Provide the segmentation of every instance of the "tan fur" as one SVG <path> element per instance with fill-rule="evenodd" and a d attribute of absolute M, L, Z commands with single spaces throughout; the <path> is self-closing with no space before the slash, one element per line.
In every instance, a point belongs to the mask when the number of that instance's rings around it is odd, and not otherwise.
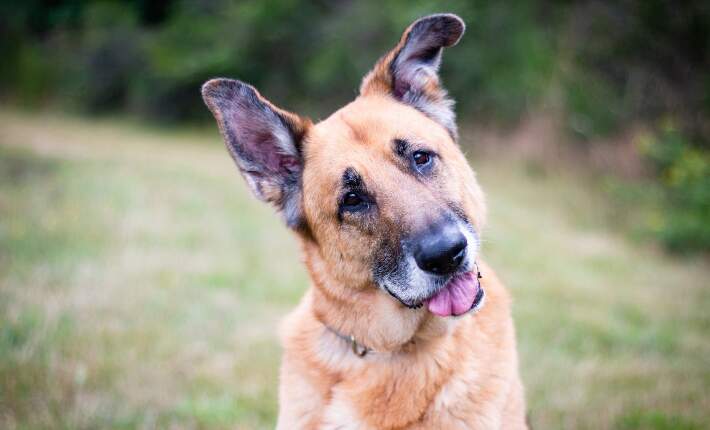
<path fill-rule="evenodd" d="M 424 214 L 417 208 L 453 195 L 460 201 L 478 229 L 482 227 L 485 212 L 482 194 L 464 157 L 443 129 L 419 112 L 380 95 L 362 96 L 310 131 L 306 146 L 306 168 L 303 181 L 306 214 L 315 237 L 336 236 L 340 245 L 330 249 L 309 240 L 302 241 L 306 264 L 314 284 L 297 308 L 283 323 L 281 333 L 285 352 L 281 372 L 279 429 L 510 429 L 525 428 L 523 392 L 518 373 L 514 330 L 510 314 L 510 301 L 503 286 L 489 267 L 482 263 L 482 285 L 487 294 L 486 303 L 479 313 L 452 319 L 436 318 L 425 309 L 409 310 L 371 284 L 367 258 L 360 265 L 342 266 L 343 253 L 368 256 L 371 242 L 349 235 L 324 215 L 336 209 L 324 210 L 336 191 L 339 174 L 345 166 L 355 166 L 369 182 L 379 186 L 375 191 L 393 230 L 402 224 L 416 224 Z M 449 164 L 446 177 L 432 189 L 411 179 L 393 167 L 388 143 L 392 136 L 405 136 L 435 144 L 435 148 Z M 345 341 L 326 329 L 325 325 L 352 336 L 375 351 L 362 358 L 357 357 Z"/>
<path fill-rule="evenodd" d="M 325 330 L 313 310 L 314 295 L 310 292 L 296 311 L 284 322 L 283 337 L 285 351 L 280 394 L 281 403 L 280 428 L 437 429 L 463 429 L 524 428 L 524 403 L 517 368 L 513 328 L 507 313 L 509 304 L 505 292 L 488 268 L 484 268 L 487 274 L 484 286 L 489 295 L 486 304 L 479 314 L 461 318 L 440 326 L 430 317 L 422 317 L 421 327 L 414 334 L 414 344 L 394 352 L 378 351 L 359 359 L 340 338 Z M 340 318 L 335 307 L 330 318 Z M 297 428 L 296 423 L 309 423 Z"/>
<path fill-rule="evenodd" d="M 208 106 L 214 113 L 231 154 L 256 196 L 277 206 L 299 238 L 312 284 L 296 309 L 282 322 L 281 335 L 284 352 L 281 370 L 278 429 L 360 430 L 377 429 L 526 429 L 524 393 L 518 372 L 516 345 L 508 294 L 496 275 L 478 256 L 479 240 L 471 233 L 466 256 L 477 260 L 483 275 L 481 286 L 487 297 L 481 310 L 458 317 L 439 317 L 413 302 L 406 306 L 386 292 L 376 277 L 378 263 L 388 262 L 387 256 L 403 256 L 403 238 L 434 225 L 443 212 L 452 213 L 479 236 L 485 224 L 485 204 L 482 190 L 457 144 L 452 104 L 440 84 L 437 71 L 443 48 L 455 45 L 465 30 L 464 22 L 454 15 L 442 14 L 422 18 L 409 27 L 393 50 L 384 56 L 362 82 L 360 97 L 318 124 L 273 106 L 253 88 L 238 81 L 218 79 L 207 82 L 202 91 Z M 344 171 L 355 170 L 373 203 L 364 211 L 341 211 Z M 408 153 L 425 150 L 436 159 L 435 171 L 413 173 L 409 154 L 395 146 L 405 140 Z M 363 357 L 358 356 L 343 336 L 351 336 L 370 351 Z M 402 289 L 409 293 L 417 283 L 408 279 Z"/>

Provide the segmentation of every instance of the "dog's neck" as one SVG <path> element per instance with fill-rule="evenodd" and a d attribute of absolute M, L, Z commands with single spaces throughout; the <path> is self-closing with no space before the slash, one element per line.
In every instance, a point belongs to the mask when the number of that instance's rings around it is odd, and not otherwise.
<path fill-rule="evenodd" d="M 360 347 L 379 352 L 391 352 L 402 351 L 405 346 L 415 343 L 420 343 L 443 336 L 455 322 L 433 317 L 425 308 L 409 309 L 371 283 L 344 288 L 337 283 L 337 277 L 319 255 L 316 247 L 306 245 L 304 248 L 306 265 L 310 273 L 313 285 L 311 308 L 315 318 L 328 329 L 347 339 L 353 338 Z"/>

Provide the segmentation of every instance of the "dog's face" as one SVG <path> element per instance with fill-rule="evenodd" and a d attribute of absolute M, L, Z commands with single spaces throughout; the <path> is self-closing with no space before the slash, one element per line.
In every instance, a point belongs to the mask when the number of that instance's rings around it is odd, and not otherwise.
<path fill-rule="evenodd" d="M 432 312 L 442 316 L 459 315 L 477 307 L 482 301 L 482 293 L 475 278 L 474 268 L 484 214 L 483 196 L 473 174 L 458 146 L 452 104 L 439 84 L 438 69 L 443 48 L 455 44 L 464 32 L 463 22 L 455 15 L 433 15 L 419 20 L 408 28 L 398 45 L 377 63 L 363 81 L 360 97 L 318 124 L 273 106 L 251 87 L 238 81 L 220 79 L 209 81 L 203 88 L 203 96 L 216 118 L 232 157 L 257 197 L 274 204 L 283 214 L 286 221 L 317 253 L 323 267 L 329 268 L 339 294 L 347 294 L 348 289 L 378 288 L 408 307 L 417 308 L 426 303 Z"/>

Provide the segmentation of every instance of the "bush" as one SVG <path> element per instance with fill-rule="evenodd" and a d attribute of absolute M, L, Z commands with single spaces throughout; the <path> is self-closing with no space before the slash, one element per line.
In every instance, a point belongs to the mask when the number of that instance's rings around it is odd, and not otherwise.
<path fill-rule="evenodd" d="M 93 113 L 126 109 L 135 76 L 140 75 L 144 61 L 144 55 L 141 43 L 141 33 L 137 27 L 137 19 L 132 9 L 123 7 L 119 3 L 101 2 L 90 5 L 85 12 L 83 29 L 80 41 L 81 45 L 77 56 L 73 62 L 78 66 L 71 71 L 74 78 L 69 80 L 68 86 L 74 86 L 73 91 L 81 108 Z"/>
<path fill-rule="evenodd" d="M 655 168 L 663 191 L 663 206 L 657 217 L 659 221 L 652 229 L 669 249 L 678 252 L 710 252 L 710 152 L 692 144 L 668 120 L 655 135 L 649 135 L 642 139 L 642 149 Z"/>

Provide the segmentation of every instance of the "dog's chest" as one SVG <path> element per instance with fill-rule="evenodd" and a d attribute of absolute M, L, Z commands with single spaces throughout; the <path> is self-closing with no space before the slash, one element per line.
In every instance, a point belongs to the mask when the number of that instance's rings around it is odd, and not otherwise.
<path fill-rule="evenodd" d="M 325 403 L 322 411 L 320 428 L 324 430 L 417 429 L 431 428 L 464 429 L 472 428 L 465 412 L 470 409 L 467 385 L 468 380 L 472 375 L 458 375 L 458 378 L 450 378 L 451 372 L 428 372 L 421 369 L 407 369 L 402 367 L 383 370 L 377 368 L 358 373 L 357 377 L 342 381 L 332 389 L 329 401 Z"/>
<path fill-rule="evenodd" d="M 325 408 L 322 415 L 322 421 L 321 430 L 368 430 L 372 428 L 366 423 L 360 420 L 351 402 L 342 396 L 334 396 Z"/>
<path fill-rule="evenodd" d="M 500 408 L 498 396 L 482 395 L 479 369 L 477 361 L 469 357 L 460 361 L 456 367 L 441 367 L 434 364 L 417 366 L 397 365 L 362 367 L 349 378 L 340 381 L 332 388 L 328 401 L 323 404 L 320 429 L 327 430 L 434 429 L 494 429 L 500 427 L 500 416 L 496 412 Z"/>

